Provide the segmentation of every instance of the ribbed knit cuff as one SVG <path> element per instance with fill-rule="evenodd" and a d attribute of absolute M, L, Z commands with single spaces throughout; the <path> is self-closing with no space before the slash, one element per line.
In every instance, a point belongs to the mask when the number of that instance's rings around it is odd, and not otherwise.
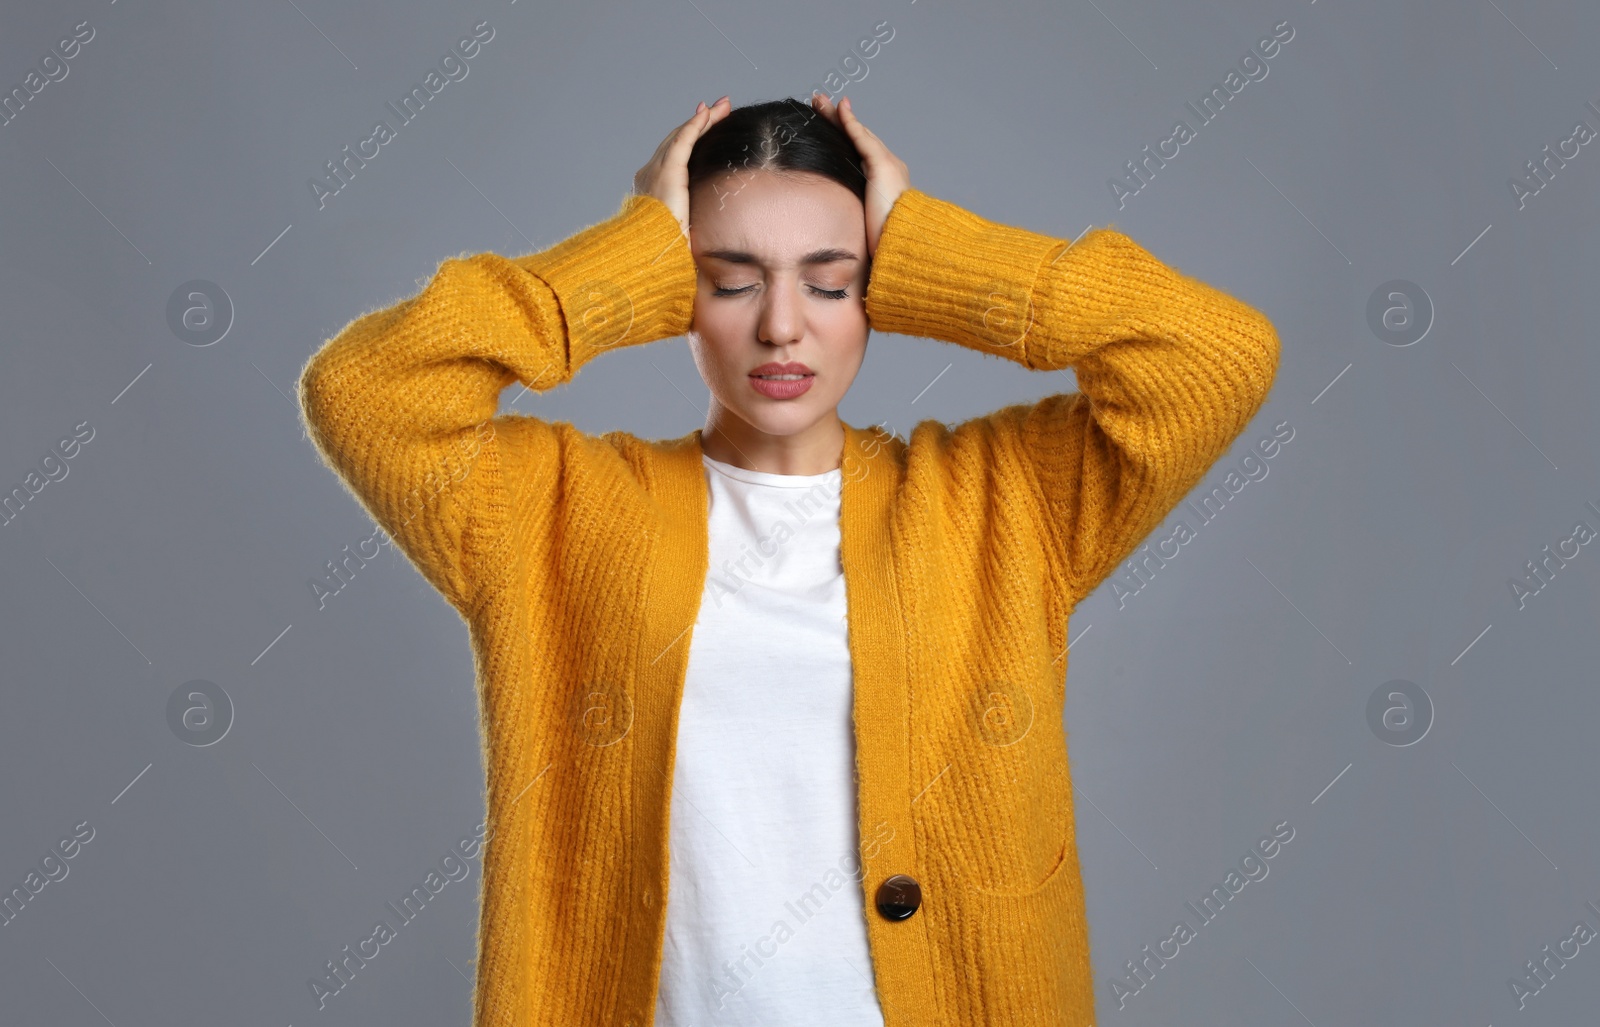
<path fill-rule="evenodd" d="M 911 187 L 900 194 L 890 211 L 873 258 L 866 303 L 870 323 L 875 329 L 948 341 L 987 350 L 1003 351 L 1024 336 L 1032 316 L 1031 291 L 1043 265 L 1064 241 L 1031 231 L 993 222 Z"/>
<path fill-rule="evenodd" d="M 575 370 L 602 350 L 645 343 L 684 334 L 691 325 L 697 278 L 693 257 L 677 219 L 662 201 L 652 196 L 629 193 L 614 216 L 582 230 L 545 251 L 516 258 L 515 262 L 538 275 L 555 291 L 567 323 L 570 366 Z"/>

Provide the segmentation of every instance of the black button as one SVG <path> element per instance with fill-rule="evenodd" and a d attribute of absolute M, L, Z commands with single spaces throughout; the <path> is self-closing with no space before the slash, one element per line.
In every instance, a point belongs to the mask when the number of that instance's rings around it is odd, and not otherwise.
<path fill-rule="evenodd" d="M 908 875 L 896 874 L 882 882 L 876 892 L 875 900 L 877 908 L 881 915 L 890 920 L 903 920 L 911 916 L 919 908 L 921 900 L 921 889 L 917 881 Z"/>

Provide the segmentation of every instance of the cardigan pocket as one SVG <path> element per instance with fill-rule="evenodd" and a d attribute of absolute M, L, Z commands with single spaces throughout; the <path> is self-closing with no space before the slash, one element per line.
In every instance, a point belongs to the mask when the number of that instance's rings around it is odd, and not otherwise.
<path fill-rule="evenodd" d="M 986 894 L 1024 896 L 1042 891 L 1061 868 L 1074 843 L 1070 776 L 1060 707 L 1043 681 L 1025 687 L 996 677 L 966 686 L 963 699 L 943 705 L 941 728 L 929 732 L 940 755 L 929 763 L 929 776 L 944 768 L 918 801 L 935 827 L 936 845 L 966 887 Z"/>
<path fill-rule="evenodd" d="M 1080 872 L 1075 848 L 1069 841 L 1057 865 L 1043 882 L 1027 891 L 1012 893 L 990 891 L 969 885 L 964 890 L 971 917 L 967 939 L 979 974 L 969 982 L 985 1025 L 1016 1027 L 1076 1027 L 1093 1022 L 1094 997 Z"/>

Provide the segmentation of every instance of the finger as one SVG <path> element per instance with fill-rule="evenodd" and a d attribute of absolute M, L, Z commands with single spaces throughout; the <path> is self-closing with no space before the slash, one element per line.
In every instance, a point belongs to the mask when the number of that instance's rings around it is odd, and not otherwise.
<path fill-rule="evenodd" d="M 872 135 L 856 115 L 851 102 L 847 96 L 842 96 L 838 105 L 839 116 L 841 121 L 853 135 Z"/>
<path fill-rule="evenodd" d="M 670 142 L 675 143 L 686 133 L 697 126 L 702 120 L 709 109 L 704 102 L 700 101 L 691 117 L 679 126 L 669 137 Z"/>
<path fill-rule="evenodd" d="M 695 114 L 676 131 L 667 144 L 664 156 L 667 160 L 684 161 L 701 133 L 712 109 L 706 107 L 702 101 L 697 107 Z"/>
<path fill-rule="evenodd" d="M 838 121 L 864 158 L 870 160 L 876 153 L 881 144 L 876 138 L 855 115 L 847 98 L 842 98 L 837 107 Z"/>
<path fill-rule="evenodd" d="M 684 135 L 675 141 L 675 147 L 687 147 L 682 150 L 681 159 L 686 161 L 689 153 L 696 141 L 708 131 L 710 127 L 731 113 L 731 102 L 728 96 L 724 96 L 708 107 L 702 101 L 695 117 L 685 127 Z"/>
<path fill-rule="evenodd" d="M 699 135 L 703 135 L 710 127 L 728 116 L 732 110 L 731 100 L 727 95 L 712 104 L 709 109 L 710 113 L 705 123 L 699 130 Z"/>
<path fill-rule="evenodd" d="M 828 96 L 820 91 L 815 91 L 811 98 L 811 103 L 814 110 L 826 118 L 836 126 L 842 128 L 837 110 Z"/>
<path fill-rule="evenodd" d="M 848 97 L 842 97 L 838 108 L 843 126 L 865 159 L 886 158 L 890 155 L 887 146 L 869 129 L 859 120 Z"/>
<path fill-rule="evenodd" d="M 687 128 L 686 134 L 691 141 L 696 140 L 718 119 L 720 100 L 708 106 L 702 100 L 696 110 L 696 116 Z"/>
<path fill-rule="evenodd" d="M 876 136 L 857 116 L 853 108 L 853 104 L 848 96 L 842 96 L 840 101 L 839 108 L 841 119 L 854 124 L 858 130 L 876 140 Z"/>
<path fill-rule="evenodd" d="M 818 94 L 820 111 L 829 121 L 842 130 L 843 128 L 838 109 L 830 97 L 825 94 Z"/>
<path fill-rule="evenodd" d="M 698 104 L 695 112 L 689 119 L 667 134 L 658 145 L 652 155 L 650 163 L 658 165 L 670 154 L 688 129 L 702 116 L 704 106 L 703 101 Z"/>

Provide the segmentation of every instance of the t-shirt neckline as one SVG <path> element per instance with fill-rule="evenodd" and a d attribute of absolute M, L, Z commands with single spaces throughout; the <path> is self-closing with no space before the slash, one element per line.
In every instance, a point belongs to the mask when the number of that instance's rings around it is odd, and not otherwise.
<path fill-rule="evenodd" d="M 809 488 L 834 482 L 840 478 L 842 471 L 838 468 L 817 474 L 805 475 L 793 475 L 759 471 L 743 468 L 710 457 L 702 452 L 702 459 L 706 465 L 728 477 L 749 483 L 786 488 Z"/>

